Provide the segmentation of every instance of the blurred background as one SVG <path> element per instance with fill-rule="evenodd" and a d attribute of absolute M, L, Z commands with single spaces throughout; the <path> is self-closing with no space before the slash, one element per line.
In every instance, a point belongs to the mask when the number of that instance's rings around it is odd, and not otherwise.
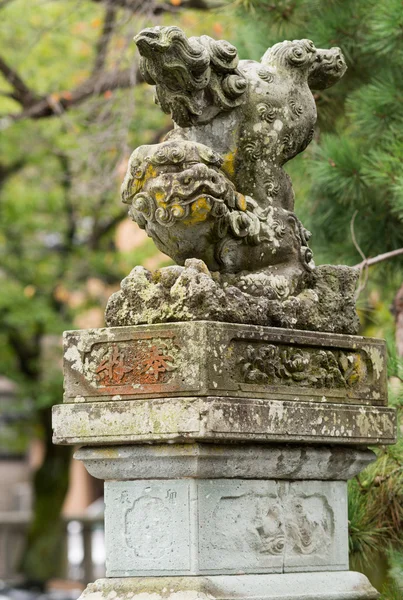
<path fill-rule="evenodd" d="M 24 600 L 38 596 L 76 599 L 86 583 L 104 574 L 103 512 L 102 483 L 89 476 L 68 447 L 51 445 L 51 406 L 62 401 L 61 336 L 64 329 L 103 327 L 103 311 L 108 297 L 136 264 L 152 269 L 171 263 L 127 216 L 118 194 L 130 154 L 137 145 L 159 142 L 172 123 L 153 103 L 153 89 L 141 81 L 133 36 L 145 26 L 176 24 L 190 36 L 204 34 L 236 44 L 241 58 L 259 59 L 269 46 L 284 39 L 311 38 L 317 47 L 341 46 L 349 68 L 339 85 L 316 94 L 318 118 L 313 144 L 286 167 L 294 182 L 297 215 L 313 234 L 311 243 L 317 264 L 328 262 L 362 266 L 357 301 L 364 336 L 386 337 L 389 354 L 390 403 L 401 411 L 403 398 L 403 4 L 398 0 L 0 0 L 0 581 L 0 597 Z M 395 447 L 377 449 L 378 461 L 350 483 L 349 524 L 351 568 L 364 571 L 386 600 L 403 600 L 403 444 L 400 439 Z"/>

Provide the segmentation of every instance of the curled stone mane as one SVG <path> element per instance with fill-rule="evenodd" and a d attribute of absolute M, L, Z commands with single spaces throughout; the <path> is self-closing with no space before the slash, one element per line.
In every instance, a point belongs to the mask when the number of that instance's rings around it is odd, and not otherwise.
<path fill-rule="evenodd" d="M 188 40 L 184 34 L 179 28 L 173 26 L 146 29 L 134 38 L 143 56 L 140 65 L 141 71 L 147 82 L 150 78 L 155 85 L 157 73 L 153 62 L 161 60 L 166 77 L 173 80 L 178 79 L 177 89 L 184 84 L 193 89 L 201 89 L 206 86 L 209 76 L 208 70 L 210 61 L 207 50 L 193 38 Z"/>
<path fill-rule="evenodd" d="M 315 58 L 316 50 L 313 42 L 307 39 L 303 39 L 301 40 L 285 41 L 274 45 L 273 47 L 269 48 L 262 58 L 262 63 L 267 64 L 274 63 L 279 66 L 291 66 L 299 68 L 309 67 Z"/>
<path fill-rule="evenodd" d="M 228 110 L 237 106 L 242 102 L 242 97 L 247 87 L 247 81 L 238 70 L 238 53 L 234 46 L 223 40 L 216 41 L 208 36 L 194 37 L 188 39 L 178 27 L 156 27 L 144 30 L 134 38 L 141 54 L 140 70 L 145 80 L 156 87 L 156 97 L 163 111 L 169 114 L 181 126 L 188 126 L 201 115 L 206 105 L 206 99 L 199 93 L 205 90 L 208 98 L 212 98 L 214 104 L 221 109 Z"/>

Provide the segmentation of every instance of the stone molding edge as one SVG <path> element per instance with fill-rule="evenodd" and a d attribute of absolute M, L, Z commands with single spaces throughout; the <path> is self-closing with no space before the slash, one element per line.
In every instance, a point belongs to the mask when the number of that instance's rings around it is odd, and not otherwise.
<path fill-rule="evenodd" d="M 74 458 L 82 461 L 90 474 L 97 478 L 105 480 L 166 479 L 190 477 L 202 479 L 236 478 L 257 479 L 318 480 L 348 480 L 355 476 L 376 459 L 375 453 L 368 449 L 360 449 L 345 447 L 317 446 L 297 446 L 247 444 L 239 446 L 195 443 L 193 444 L 161 444 L 106 447 L 84 447 L 75 452 Z"/>
<path fill-rule="evenodd" d="M 58 444 L 100 445 L 173 441 L 221 441 L 278 442 L 363 445 L 392 444 L 396 441 L 396 411 L 390 408 L 290 401 L 275 401 L 210 397 L 202 398 L 186 397 L 149 400 L 116 401 L 112 402 L 64 404 L 53 406 L 53 443 Z"/>
<path fill-rule="evenodd" d="M 143 600 L 177 599 L 186 600 L 232 600 L 237 597 L 246 600 L 302 600 L 377 600 L 380 596 L 363 574 L 350 571 L 339 571 L 337 572 L 328 572 L 275 574 L 180 577 L 134 577 L 100 579 L 88 585 L 81 596 L 81 600 L 106 600 L 112 598 L 116 600 L 135 600 L 137 596 Z"/>

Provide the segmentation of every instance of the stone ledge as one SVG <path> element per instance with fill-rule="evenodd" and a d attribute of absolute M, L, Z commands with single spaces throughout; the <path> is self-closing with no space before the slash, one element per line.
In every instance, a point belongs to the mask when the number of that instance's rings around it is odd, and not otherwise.
<path fill-rule="evenodd" d="M 394 444 L 396 439 L 396 411 L 391 408 L 308 402 L 271 401 L 255 399 L 239 399 L 208 397 L 204 398 L 186 398 L 163 399 L 64 404 L 53 406 L 54 443 L 96 445 L 170 441 L 198 441 L 301 442 L 305 443 L 365 445 L 378 444 Z"/>
<path fill-rule="evenodd" d="M 186 444 L 162 444 L 107 447 L 84 447 L 74 453 L 74 458 L 82 461 L 90 474 L 104 480 L 169 479 L 190 477 L 201 479 L 230 478 L 261 479 L 322 480 L 349 480 L 377 458 L 372 450 L 330 446 L 315 446 L 246 444 L 238 445 L 188 443 Z"/>
<path fill-rule="evenodd" d="M 348 571 L 336 572 L 307 573 L 295 574 L 271 574 L 228 576 L 188 577 L 148 577 L 100 579 L 88 586 L 81 596 L 81 600 L 149 600 L 232 600 L 236 598 L 244 600 L 378 600 L 379 594 L 371 585 L 366 577 L 360 573 Z"/>

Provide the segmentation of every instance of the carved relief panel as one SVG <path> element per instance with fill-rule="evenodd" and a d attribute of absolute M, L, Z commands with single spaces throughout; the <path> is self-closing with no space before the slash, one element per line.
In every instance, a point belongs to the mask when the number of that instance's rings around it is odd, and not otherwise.
<path fill-rule="evenodd" d="M 231 571 L 238 569 L 247 571 L 257 569 L 265 572 L 269 570 L 292 571 L 304 570 L 314 566 L 316 570 L 328 569 L 333 570 L 348 568 L 347 532 L 344 526 L 346 506 L 344 483 L 312 482 L 307 486 L 305 482 L 245 481 L 239 482 L 233 480 L 223 483 L 199 482 L 199 504 L 200 513 L 209 526 L 200 530 L 200 570 L 209 572 L 219 568 Z"/>
<path fill-rule="evenodd" d="M 169 480 L 106 482 L 106 497 L 107 573 L 109 577 L 172 574 L 203 574 L 251 572 L 272 573 L 309 570 L 340 570 L 348 568 L 346 493 L 346 482 L 317 481 L 313 482 L 223 479 L 190 481 Z"/>
<path fill-rule="evenodd" d="M 190 543 L 189 496 L 189 484 L 184 481 L 170 481 L 168 486 L 162 481 L 122 481 L 105 483 L 105 534 L 107 538 L 107 576 L 125 576 L 135 572 L 183 571 L 188 572 L 190 568 L 189 547 Z"/>
<path fill-rule="evenodd" d="M 219 396 L 261 398 L 273 400 L 300 400 L 356 404 L 385 405 L 387 397 L 386 388 L 386 357 L 385 344 L 379 340 L 370 340 L 354 336 L 345 336 L 220 323 L 194 322 L 132 327 L 123 327 L 101 330 L 101 334 L 91 330 L 79 332 L 67 332 L 65 339 L 65 403 L 104 400 L 127 400 L 133 398 L 163 398 L 175 396 Z"/>

